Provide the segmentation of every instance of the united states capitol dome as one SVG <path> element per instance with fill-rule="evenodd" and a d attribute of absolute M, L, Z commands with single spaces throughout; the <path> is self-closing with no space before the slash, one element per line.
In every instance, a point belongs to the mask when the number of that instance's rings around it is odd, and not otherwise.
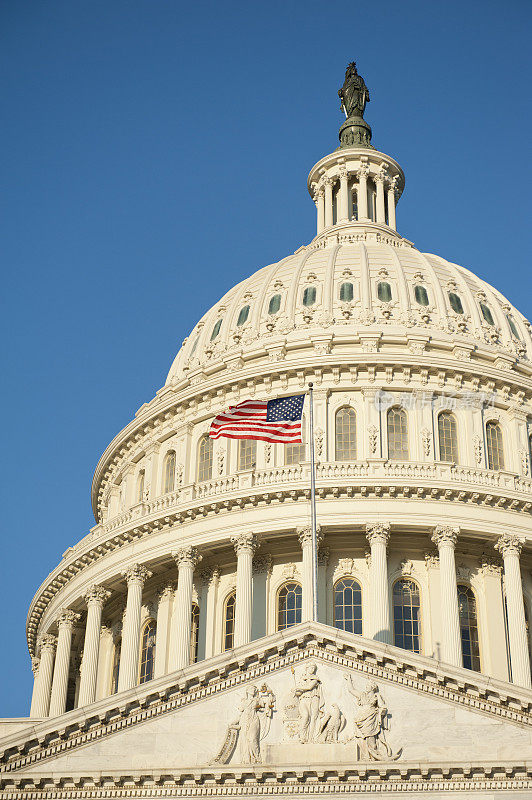
<path fill-rule="evenodd" d="M 252 771 L 238 773 L 238 763 L 268 764 L 265 792 L 271 780 L 288 783 L 284 764 L 305 764 L 329 781 L 340 763 L 383 761 L 371 780 L 388 787 L 386 759 L 404 760 L 389 791 L 401 791 L 413 768 L 443 776 L 476 775 L 487 787 L 501 758 L 506 781 L 508 755 L 521 759 L 515 773 L 532 775 L 529 743 L 522 747 L 518 737 L 531 722 L 532 516 L 532 342 L 530 324 L 498 291 L 464 267 L 419 250 L 398 231 L 396 208 L 405 187 L 405 175 L 395 159 L 375 149 L 364 113 L 369 93 L 354 64 L 349 64 L 340 94 L 344 116 L 337 148 L 312 167 L 306 185 L 316 208 L 316 236 L 291 255 L 259 270 L 227 292 L 193 327 L 175 358 L 164 385 L 109 444 L 97 465 L 91 489 L 96 526 L 73 542 L 35 594 L 27 618 L 27 638 L 35 676 L 31 715 L 38 746 L 22 732 L 4 744 L 5 758 L 17 769 L 68 749 L 99 741 L 88 762 L 104 776 L 111 765 L 141 786 L 153 761 L 166 790 L 167 774 L 188 792 L 192 774 L 198 786 L 239 774 L 251 787 Z M 305 400 L 301 443 L 210 438 L 212 419 L 239 403 L 305 394 L 313 384 L 312 432 L 309 400 Z M 382 714 L 351 752 L 357 723 L 344 690 L 346 681 L 326 677 L 341 665 L 349 679 L 372 676 L 388 697 L 390 745 L 382 744 Z M 171 713 L 161 736 L 147 734 L 106 752 L 106 739 L 143 723 L 156 726 L 156 715 Z M 293 681 L 313 682 L 322 680 L 330 716 L 297 702 Z M 244 709 L 241 689 L 251 681 L 245 706 L 253 718 L 234 722 L 235 709 Z M 256 717 L 267 699 L 271 724 L 261 728 Z M 343 715 L 349 721 L 351 738 L 337 739 Z M 502 749 L 501 724 L 512 726 L 507 750 Z M 311 513 L 311 484 L 317 493 L 317 528 Z M 468 739 L 453 739 L 468 714 Z M 311 655 L 319 661 L 303 673 L 300 663 Z M 452 789 L 445 776 L 437 786 Z M 457 719 L 446 712 L 454 703 Z M 296 780 L 306 781 L 306 766 Z"/>

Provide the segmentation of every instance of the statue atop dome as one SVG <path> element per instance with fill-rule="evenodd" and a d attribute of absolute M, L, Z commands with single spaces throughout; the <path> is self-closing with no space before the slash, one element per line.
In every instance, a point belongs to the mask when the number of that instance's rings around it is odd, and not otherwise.
<path fill-rule="evenodd" d="M 370 143 L 372 134 L 370 126 L 363 118 L 366 105 L 370 100 L 369 91 L 362 76 L 358 74 L 355 61 L 347 65 L 343 86 L 338 91 L 342 109 L 346 115 L 346 119 L 340 129 L 339 136 L 342 148 L 349 147 L 373 147 Z"/>
<path fill-rule="evenodd" d="M 366 103 L 370 101 L 369 91 L 362 76 L 357 73 L 356 62 L 352 61 L 347 67 L 343 86 L 338 91 L 341 103 L 341 107 L 344 111 L 347 119 L 352 116 L 359 117 L 363 117 Z"/>

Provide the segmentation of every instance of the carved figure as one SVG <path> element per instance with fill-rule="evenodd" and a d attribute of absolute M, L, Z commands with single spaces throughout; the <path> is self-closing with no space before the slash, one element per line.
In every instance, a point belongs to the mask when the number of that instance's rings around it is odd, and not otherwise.
<path fill-rule="evenodd" d="M 343 86 L 339 89 L 338 93 L 341 103 L 341 107 L 344 111 L 347 118 L 352 116 L 359 117 L 363 117 L 366 103 L 370 101 L 369 92 L 364 80 L 358 73 L 356 67 L 356 62 L 351 62 L 347 67 Z"/>
<path fill-rule="evenodd" d="M 394 754 L 386 741 L 385 732 L 388 709 L 385 706 L 376 683 L 372 681 L 368 682 L 364 691 L 358 693 L 355 688 L 350 674 L 345 674 L 345 678 L 348 692 L 355 698 L 355 713 L 354 717 L 355 737 L 359 740 L 361 760 L 372 760 L 376 761 L 389 760 L 396 760 L 400 756 L 402 749 Z"/>
<path fill-rule="evenodd" d="M 329 742 L 333 743 L 338 741 L 339 734 L 345 726 L 346 722 L 345 718 L 338 705 L 333 702 L 331 710 L 322 714 L 319 723 L 319 729 L 318 740 L 324 742 Z"/>
<path fill-rule="evenodd" d="M 317 674 L 317 665 L 311 661 L 305 668 L 302 674 L 296 682 L 294 696 L 298 699 L 299 721 L 299 738 L 301 742 L 312 742 L 317 740 L 320 731 L 319 726 L 320 714 L 323 708 L 323 703 L 322 684 L 320 679 Z"/>
<path fill-rule="evenodd" d="M 265 684 L 259 689 L 254 685 L 247 688 L 246 693 L 238 706 L 236 717 L 228 726 L 224 740 L 220 749 L 212 763 L 227 764 L 235 749 L 238 739 L 240 739 L 240 761 L 248 764 L 261 763 L 260 744 L 269 731 L 275 704 L 275 697 L 272 691 Z"/>

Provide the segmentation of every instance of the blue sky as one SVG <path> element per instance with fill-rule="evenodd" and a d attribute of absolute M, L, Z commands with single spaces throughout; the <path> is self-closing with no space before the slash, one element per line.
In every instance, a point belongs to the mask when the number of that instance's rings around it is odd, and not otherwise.
<path fill-rule="evenodd" d="M 278 260 L 313 238 L 316 212 L 305 188 L 309 167 L 337 146 L 337 130 L 342 121 L 337 95 L 347 62 L 355 58 L 372 94 L 366 114 L 376 146 L 400 161 L 408 183 L 398 208 L 398 229 L 421 249 L 463 264 L 496 286 L 528 316 L 532 316 L 530 223 L 532 187 L 529 147 L 532 7 L 529 2 L 327 2 L 181 2 L 177 0 L 66 0 L 0 4 L 0 93 L 4 115 L 0 129 L 3 290 L 3 370 L 2 548 L 0 596 L 8 652 L 0 661 L 0 717 L 26 715 L 33 681 L 25 640 L 25 615 L 34 592 L 65 551 L 94 525 L 89 502 L 90 481 L 98 458 L 110 440 L 163 383 L 175 353 L 198 317 L 232 285 L 265 264 Z"/>

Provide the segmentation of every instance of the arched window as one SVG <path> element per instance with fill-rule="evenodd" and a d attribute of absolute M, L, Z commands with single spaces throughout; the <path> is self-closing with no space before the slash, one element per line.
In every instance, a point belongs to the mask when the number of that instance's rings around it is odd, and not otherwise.
<path fill-rule="evenodd" d="M 222 322 L 222 318 L 218 319 L 214 326 L 211 334 L 210 341 L 213 341 L 218 335 L 219 334 Z"/>
<path fill-rule="evenodd" d="M 152 679 L 153 677 L 155 657 L 156 641 L 156 622 L 153 618 L 146 622 L 141 637 L 141 649 L 139 671 L 139 683 L 141 684 Z"/>
<path fill-rule="evenodd" d="M 458 585 L 458 598 L 459 614 L 462 649 L 462 657 L 464 669 L 465 668 L 480 672 L 481 667 L 480 662 L 480 657 L 477 614 L 476 598 L 471 588 L 464 585 Z"/>
<path fill-rule="evenodd" d="M 520 336 L 514 321 L 511 316 L 507 315 L 507 320 L 513 337 L 520 340 Z"/>
<path fill-rule="evenodd" d="M 388 456 L 389 460 L 408 460 L 408 435 L 407 416 L 404 409 L 397 407 L 393 407 L 388 410 L 387 415 Z"/>
<path fill-rule="evenodd" d="M 232 649 L 234 645 L 235 610 L 236 602 L 236 592 L 232 592 L 227 598 L 224 605 L 224 625 L 223 634 L 224 640 L 223 645 L 225 651 Z"/>
<path fill-rule="evenodd" d="M 278 592 L 277 613 L 277 630 L 284 630 L 292 626 L 301 622 L 302 602 L 302 588 L 299 583 L 292 581 L 284 584 Z"/>
<path fill-rule="evenodd" d="M 239 313 L 239 315 L 237 321 L 237 326 L 242 326 L 247 320 L 249 315 L 249 311 L 250 309 L 249 305 L 245 305 L 247 306 L 242 307 Z"/>
<path fill-rule="evenodd" d="M 457 294 L 453 292 L 448 293 L 449 300 L 451 307 L 455 313 L 460 314 L 464 313 L 463 307 L 461 299 Z"/>
<path fill-rule="evenodd" d="M 352 208 L 352 220 L 358 220 L 358 197 L 357 190 L 354 188 L 351 194 Z"/>
<path fill-rule="evenodd" d="M 199 334 L 195 339 L 192 347 L 190 353 L 189 358 L 192 358 L 197 348 L 199 341 Z"/>
<path fill-rule="evenodd" d="M 378 283 L 377 289 L 377 293 L 378 299 L 382 302 L 390 302 L 392 299 L 392 292 L 391 287 L 389 283 L 384 281 Z"/>
<path fill-rule="evenodd" d="M 334 627 L 356 634 L 362 635 L 362 601 L 360 584 L 352 578 L 345 577 L 338 580 L 334 586 Z"/>
<path fill-rule="evenodd" d="M 427 291 L 425 287 L 421 285 L 416 285 L 414 289 L 415 299 L 418 304 L 424 306 L 429 306 L 429 300 Z"/>
<path fill-rule="evenodd" d="M 349 302 L 353 300 L 354 293 L 353 288 L 353 284 L 350 282 L 345 282 L 340 285 L 339 297 L 340 301 L 345 302 Z"/>
<path fill-rule="evenodd" d="M 352 408 L 344 407 L 337 411 L 335 419 L 335 457 L 337 461 L 355 461 L 357 456 L 356 441 L 356 416 L 355 412 Z"/>
<path fill-rule="evenodd" d="M 116 642 L 114 646 L 113 661 L 111 679 L 111 694 L 117 693 L 118 689 L 118 684 L 120 664 L 122 640 L 120 637 Z"/>
<path fill-rule="evenodd" d="M 454 415 L 448 412 L 443 412 L 438 417 L 439 453 L 439 458 L 441 461 L 458 463 L 458 448 L 457 425 Z"/>
<path fill-rule="evenodd" d="M 256 465 L 257 441 L 250 439 L 239 439 L 238 456 L 238 466 L 239 470 L 248 470 L 253 469 Z"/>
<path fill-rule="evenodd" d="M 145 475 L 145 471 L 141 470 L 138 475 L 137 480 L 137 491 L 136 495 L 137 499 L 137 502 L 141 502 L 144 498 Z"/>
<path fill-rule="evenodd" d="M 312 286 L 308 286 L 310 287 L 306 287 L 303 293 L 303 305 L 308 307 L 313 305 L 316 300 L 316 288 Z"/>
<path fill-rule="evenodd" d="M 213 457 L 213 440 L 207 435 L 203 435 L 200 440 L 198 447 L 198 468 L 197 472 L 198 476 L 198 481 L 204 481 L 212 479 Z"/>
<path fill-rule="evenodd" d="M 281 294 L 276 294 L 271 297 L 269 303 L 268 310 L 268 314 L 272 315 L 278 313 L 280 309 L 281 299 Z"/>
<path fill-rule="evenodd" d="M 285 464 L 287 465 L 298 464 L 304 461 L 306 456 L 305 433 L 305 419 L 302 415 L 301 426 L 302 436 L 303 442 L 299 444 L 297 443 L 285 444 Z"/>
<path fill-rule="evenodd" d="M 504 453 L 502 431 L 498 423 L 490 420 L 486 425 L 486 438 L 488 462 L 488 468 L 492 470 L 504 470 Z"/>
<path fill-rule="evenodd" d="M 482 315 L 484 319 L 490 326 L 494 326 L 494 320 L 490 308 L 484 303 L 480 301 L 480 307 Z"/>
<path fill-rule="evenodd" d="M 168 493 L 173 491 L 175 486 L 176 458 L 176 453 L 172 450 L 167 453 L 165 457 L 164 468 L 164 493 Z"/>
<path fill-rule="evenodd" d="M 191 614 L 191 629 L 190 652 L 190 659 L 191 663 L 196 663 L 198 659 L 199 631 L 199 627 L 200 611 L 199 606 L 193 602 Z"/>
<path fill-rule="evenodd" d="M 394 584 L 393 593 L 394 645 L 420 654 L 420 595 L 419 588 L 415 582 L 409 579 L 400 579 Z"/>

